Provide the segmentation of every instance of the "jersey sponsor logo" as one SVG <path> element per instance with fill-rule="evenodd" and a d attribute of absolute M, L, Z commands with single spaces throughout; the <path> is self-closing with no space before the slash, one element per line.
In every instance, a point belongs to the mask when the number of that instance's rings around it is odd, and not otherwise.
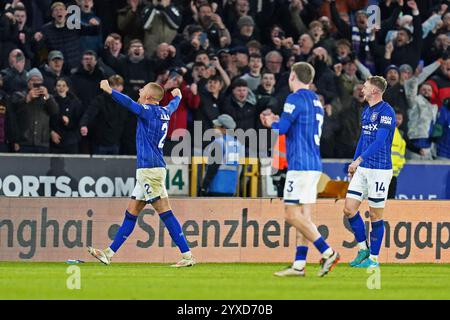
<path fill-rule="evenodd" d="M 386 116 L 381 116 L 380 123 L 387 124 L 387 125 L 391 125 L 392 123 L 392 117 Z"/>
<path fill-rule="evenodd" d="M 378 116 L 378 112 L 373 112 L 370 118 L 371 123 L 372 122 L 375 122 L 377 120 Z"/>
<path fill-rule="evenodd" d="M 291 114 L 292 114 L 295 109 L 296 106 L 294 104 L 286 103 L 284 105 L 284 112 Z"/>
<path fill-rule="evenodd" d="M 378 124 L 370 124 L 362 126 L 362 129 L 365 130 L 372 131 L 376 131 L 377 129 Z"/>

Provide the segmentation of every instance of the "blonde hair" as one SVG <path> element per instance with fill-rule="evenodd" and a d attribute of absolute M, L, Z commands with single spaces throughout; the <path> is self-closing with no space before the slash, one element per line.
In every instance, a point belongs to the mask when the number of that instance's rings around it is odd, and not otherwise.
<path fill-rule="evenodd" d="M 367 80 L 369 83 L 377 88 L 382 92 L 380 93 L 384 93 L 387 87 L 387 82 L 383 77 L 379 76 L 372 76 L 367 79 Z"/>
<path fill-rule="evenodd" d="M 306 62 L 298 62 L 291 66 L 291 71 L 293 71 L 299 81 L 305 84 L 309 84 L 313 82 L 315 75 L 315 71 L 314 67 L 310 64 Z"/>
<path fill-rule="evenodd" d="M 153 99 L 154 99 L 159 102 L 160 101 L 161 101 L 164 96 L 164 89 L 158 83 L 152 82 L 148 84 L 149 93 Z"/>

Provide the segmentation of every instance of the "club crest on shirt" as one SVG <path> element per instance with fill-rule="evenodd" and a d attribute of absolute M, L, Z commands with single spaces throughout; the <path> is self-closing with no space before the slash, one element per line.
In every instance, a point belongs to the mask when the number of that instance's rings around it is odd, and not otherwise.
<path fill-rule="evenodd" d="M 373 112 L 370 118 L 371 123 L 372 122 L 375 122 L 377 120 L 378 116 L 378 112 Z"/>
<path fill-rule="evenodd" d="M 284 112 L 292 114 L 295 109 L 295 105 L 294 104 L 286 103 L 284 105 L 284 110 L 283 110 Z"/>

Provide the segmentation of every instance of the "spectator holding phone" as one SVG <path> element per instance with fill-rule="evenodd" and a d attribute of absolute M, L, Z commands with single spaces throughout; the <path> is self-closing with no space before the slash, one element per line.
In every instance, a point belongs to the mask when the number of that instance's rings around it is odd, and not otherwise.
<path fill-rule="evenodd" d="M 15 92 L 11 99 L 12 112 L 14 113 L 12 125 L 14 134 L 11 139 L 14 147 L 14 151 L 24 153 L 49 153 L 50 137 L 53 141 L 57 138 L 53 130 L 56 126 L 53 120 L 58 113 L 58 106 L 55 100 L 49 93 L 43 82 L 43 77 L 41 73 L 38 69 L 34 68 L 28 72 L 27 77 L 28 90 Z"/>
<path fill-rule="evenodd" d="M 186 37 L 180 42 L 179 47 L 180 55 L 183 63 L 187 64 L 190 62 L 194 61 L 198 53 L 206 51 L 209 47 L 209 41 L 207 37 L 207 34 L 203 32 L 201 27 L 197 25 L 191 25 L 186 28 L 184 36 Z"/>
<path fill-rule="evenodd" d="M 221 17 L 216 13 L 214 11 L 212 5 L 207 2 L 203 2 L 198 8 L 198 23 L 200 26 L 202 31 L 206 33 L 209 40 L 212 48 L 217 49 L 223 48 L 231 44 L 231 38 L 230 33 L 223 22 Z"/>

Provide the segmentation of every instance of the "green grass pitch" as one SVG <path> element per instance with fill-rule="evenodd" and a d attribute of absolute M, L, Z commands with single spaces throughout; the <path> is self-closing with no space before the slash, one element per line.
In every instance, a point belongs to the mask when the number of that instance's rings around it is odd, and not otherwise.
<path fill-rule="evenodd" d="M 307 265 L 307 278 L 276 278 L 272 274 L 287 264 L 199 264 L 191 268 L 176 269 L 160 264 L 132 264 L 118 263 L 107 266 L 97 263 L 79 264 L 81 273 L 81 290 L 68 290 L 66 283 L 69 276 L 66 272 L 69 265 L 62 263 L 0 262 L 0 299 L 180 299 L 184 300 L 197 299 L 379 299 L 450 299 L 450 270 L 448 265 L 438 264 L 400 264 L 382 265 L 380 271 L 381 289 L 367 289 L 368 277 L 375 276 L 364 269 L 353 269 L 344 264 L 339 265 L 329 274 L 323 278 L 316 277 L 318 264 Z"/>

